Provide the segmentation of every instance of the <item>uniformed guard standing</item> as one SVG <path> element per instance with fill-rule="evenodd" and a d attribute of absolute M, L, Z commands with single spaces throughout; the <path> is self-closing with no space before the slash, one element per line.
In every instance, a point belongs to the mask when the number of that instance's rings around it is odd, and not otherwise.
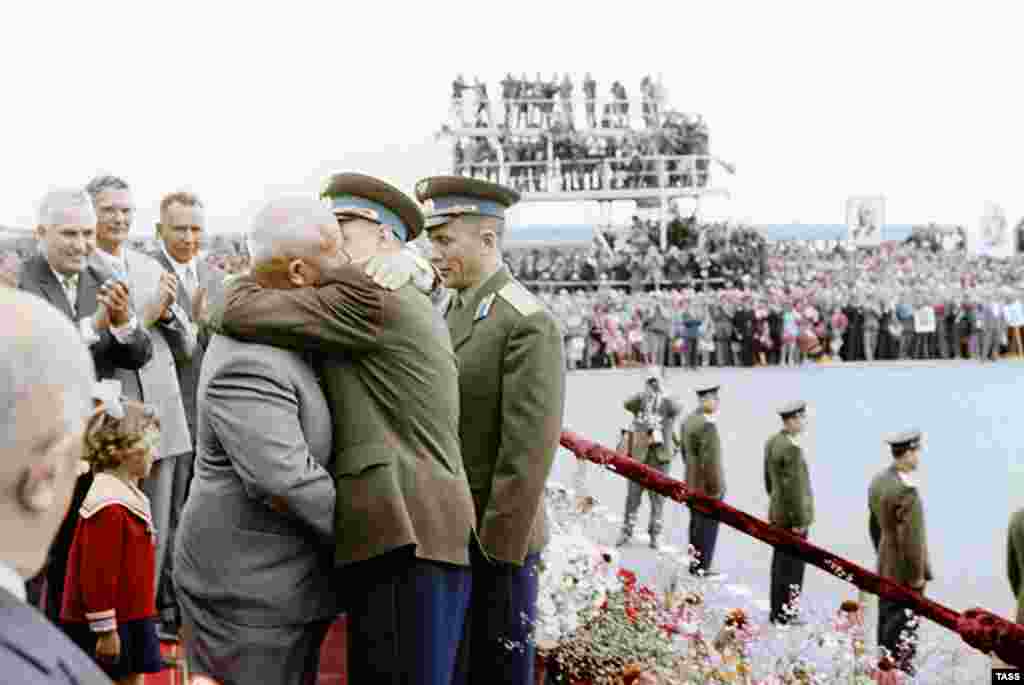
<path fill-rule="evenodd" d="M 659 373 L 652 369 L 646 378 L 645 390 L 630 397 L 624 404 L 626 410 L 635 416 L 630 437 L 629 456 L 667 475 L 670 470 L 673 453 L 672 440 L 675 422 L 681 411 L 681 404 L 676 398 L 663 394 Z M 622 533 L 617 545 L 622 546 L 631 541 L 637 512 L 642 500 L 644 488 L 630 480 L 627 484 L 627 495 Z M 658 537 L 662 530 L 664 496 L 650 491 L 651 510 L 649 526 L 650 548 L 659 549 Z"/>
<path fill-rule="evenodd" d="M 686 482 L 688 486 L 709 496 L 720 499 L 724 498 L 726 486 L 722 460 L 719 432 L 716 423 L 719 404 L 719 385 L 699 387 L 696 391 L 700 405 L 684 422 L 681 430 L 683 448 L 686 454 Z M 690 563 L 690 573 L 708 578 L 721 577 L 720 573 L 711 569 L 720 522 L 691 508 L 690 517 L 689 540 L 699 556 Z"/>
<path fill-rule="evenodd" d="M 764 454 L 765 486 L 770 499 L 769 520 L 775 526 L 784 528 L 805 539 L 814 518 L 814 502 L 808 469 L 800 439 L 805 427 L 806 403 L 799 401 L 784 405 L 778 412 L 783 422 L 783 428 L 767 441 Z M 771 570 L 770 619 L 774 624 L 802 624 L 793 609 L 786 608 L 802 591 L 806 562 L 776 548 L 773 553 Z"/>
<path fill-rule="evenodd" d="M 1019 509 L 1011 515 L 1008 532 L 1008 547 L 1007 558 L 1009 582 L 1012 590 L 1017 600 L 1017 611 L 1015 619 L 1017 623 L 1024 624 L 1024 509 Z"/>
<path fill-rule="evenodd" d="M 557 320 L 503 267 L 501 255 L 505 211 L 519 200 L 519 193 L 499 185 L 475 179 L 448 176 L 423 179 L 416 185 L 417 199 L 424 203 L 434 260 L 449 288 L 456 291 L 446 315 L 460 369 L 461 412 L 459 422 L 462 453 L 476 509 L 480 549 L 473 549 L 473 588 L 469 624 L 460 650 L 458 684 L 479 683 L 521 685 L 534 682 L 534 650 L 528 637 L 535 617 L 538 588 L 537 562 L 549 536 L 543 499 L 544 487 L 559 445 L 564 409 L 565 369 L 563 341 Z"/>
<path fill-rule="evenodd" d="M 878 479 L 877 492 L 873 482 L 872 493 L 877 499 L 877 515 L 880 534 L 878 549 L 878 574 L 907 586 L 922 594 L 927 582 L 933 579 L 927 546 L 923 507 L 919 490 L 911 475 L 918 467 L 921 451 L 921 434 L 917 431 L 910 431 L 888 438 L 894 459 L 893 467 L 895 482 Z M 916 623 L 908 605 L 879 598 L 878 644 L 886 648 L 901 670 L 911 675 L 916 671 L 911 663 L 916 652 L 917 630 Z"/>

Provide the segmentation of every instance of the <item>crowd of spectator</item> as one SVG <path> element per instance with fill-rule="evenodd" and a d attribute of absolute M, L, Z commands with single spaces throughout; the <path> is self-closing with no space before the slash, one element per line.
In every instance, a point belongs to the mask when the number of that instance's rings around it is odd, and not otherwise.
<path fill-rule="evenodd" d="M 759 282 L 762 270 L 763 237 L 752 228 L 720 223 L 698 225 L 695 219 L 676 216 L 668 223 L 666 250 L 661 249 L 660 226 L 655 222 L 634 216 L 630 228 L 623 232 L 604 231 L 597 234 L 590 248 L 538 248 L 506 250 L 506 259 L 511 270 L 522 281 L 539 290 L 565 287 L 568 291 L 593 290 L 602 284 L 636 293 L 662 288 L 675 289 L 691 285 L 699 291 Z"/>
<path fill-rule="evenodd" d="M 607 102 L 603 103 L 598 116 L 598 85 L 588 71 L 581 85 L 583 98 L 585 119 L 577 123 L 574 103 L 580 100 L 572 78 L 567 72 L 560 78 L 556 72 L 548 82 L 539 73 L 533 81 L 524 73 L 518 79 L 509 72 L 500 83 L 500 108 L 494 108 L 485 82 L 474 76 L 473 85 L 468 85 L 463 74 L 458 74 L 452 85 L 452 114 L 454 119 L 463 126 L 491 127 L 503 124 L 505 128 L 549 127 L 559 122 L 573 129 L 579 123 L 580 128 L 624 128 L 629 126 L 631 113 L 629 95 L 622 81 L 614 81 L 609 88 Z M 665 96 L 664 86 L 649 75 L 641 80 L 639 87 L 642 120 L 648 127 L 656 127 L 663 112 L 662 107 Z M 498 119 L 503 109 L 503 119 Z"/>
<path fill-rule="evenodd" d="M 1020 335 L 1024 320 L 1024 257 L 1000 259 L 967 255 L 960 231 L 958 240 L 942 243 L 939 233 L 920 227 L 902 244 L 887 243 L 876 249 L 851 250 L 833 242 L 823 247 L 801 242 L 768 243 L 753 229 L 723 224 L 701 225 L 676 217 L 670 226 L 668 250 L 659 249 L 659 226 L 634 216 L 632 229 L 619 235 L 609 232 L 598 235 L 590 249 L 538 248 L 506 251 L 506 263 L 515 275 L 543 298 L 562 321 L 570 369 L 654 364 L 680 367 L 791 365 L 824 358 L 836 361 L 970 358 L 989 361 L 1003 354 L 1024 354 Z M 201 252 L 206 262 L 227 276 L 248 269 L 249 260 L 241 239 L 217 236 Z M 14 286 L 20 263 L 34 251 L 23 246 L 0 253 L 0 280 Z M 152 247 L 147 240 L 136 240 L 132 246 L 143 251 Z"/>
<path fill-rule="evenodd" d="M 902 244 L 885 244 L 877 250 L 845 251 L 841 249 L 816 250 L 793 243 L 766 254 L 766 277 L 763 284 L 744 283 L 739 286 L 700 292 L 690 287 L 629 293 L 603 285 L 596 290 L 541 290 L 541 295 L 562 320 L 570 369 L 632 365 L 733 366 L 797 365 L 809 360 L 854 361 L 969 358 L 985 362 L 1007 354 L 1022 356 L 1021 329 L 1024 324 L 1024 258 L 971 257 L 962 251 L 922 249 L 909 240 Z"/>
<path fill-rule="evenodd" d="M 476 78 L 474 86 L 467 86 L 461 75 L 453 83 L 453 100 L 457 121 L 461 121 L 466 90 L 476 93 L 478 102 L 472 127 L 501 130 L 500 135 L 459 136 L 453 150 L 455 170 L 464 175 L 504 183 L 522 191 L 543 192 L 670 187 L 705 187 L 708 181 L 709 132 L 703 118 L 665 109 L 658 86 L 647 76 L 641 83 L 643 117 L 641 126 L 630 126 L 629 103 L 624 86 L 617 80 L 612 86 L 612 100 L 603 106 L 601 128 L 617 128 L 617 136 L 588 134 L 596 125 L 596 84 L 588 74 L 584 82 L 586 126 L 577 126 L 572 100 L 573 84 L 568 74 L 545 83 L 538 74 L 536 82 L 507 76 L 502 85 L 505 120 L 495 126 L 485 84 Z M 500 163 L 508 164 L 507 178 L 499 179 Z M 655 160 L 660 156 L 685 159 Z"/>

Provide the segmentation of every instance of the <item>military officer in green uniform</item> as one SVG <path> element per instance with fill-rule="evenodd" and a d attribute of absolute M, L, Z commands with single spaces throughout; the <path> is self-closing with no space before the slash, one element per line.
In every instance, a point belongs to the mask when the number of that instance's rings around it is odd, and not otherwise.
<path fill-rule="evenodd" d="M 665 474 L 669 474 L 673 452 L 674 424 L 681 412 L 681 404 L 677 398 L 664 394 L 661 379 L 657 371 L 652 369 L 647 375 L 644 391 L 630 396 L 623 405 L 634 417 L 629 448 L 631 457 Z M 626 545 L 632 538 L 637 511 L 641 503 L 644 488 L 629 480 L 622 533 L 617 546 Z M 659 549 L 658 537 L 661 533 L 664 497 L 650 491 L 651 510 L 649 528 L 650 548 Z"/>
<path fill-rule="evenodd" d="M 696 389 L 699 406 L 684 422 L 681 431 L 681 440 L 686 456 L 685 480 L 688 486 L 711 497 L 722 499 L 727 491 L 722 460 L 720 439 L 717 423 L 720 385 L 706 385 Z M 689 539 L 697 554 L 697 558 L 690 562 L 690 573 L 708 578 L 719 578 L 721 574 L 711 569 L 715 550 L 720 521 L 691 509 Z"/>
<path fill-rule="evenodd" d="M 1008 532 L 1008 549 L 1007 556 L 1009 583 L 1017 601 L 1017 610 L 1015 619 L 1017 623 L 1024 624 L 1024 509 L 1019 509 L 1011 515 Z"/>
<path fill-rule="evenodd" d="M 418 266 L 432 283 L 435 275 L 426 261 L 404 253 L 401 246 L 423 229 L 424 218 L 417 202 L 384 181 L 359 173 L 334 174 L 323 193 L 331 207 L 311 199 L 284 200 L 265 211 L 264 228 L 249 236 L 254 249 L 254 273 L 234 279 L 227 290 L 220 319 L 224 332 L 241 340 L 318 353 L 323 384 L 333 423 L 333 466 L 336 495 L 334 559 L 349 615 L 348 671 L 351 682 L 451 685 L 471 596 L 471 548 L 475 533 L 475 513 L 458 436 L 459 396 L 458 369 L 447 326 L 420 287 L 408 283 Z M 375 264 L 386 270 L 389 262 L 405 264 L 391 289 L 376 280 Z M 284 392 L 266 394 L 264 403 L 287 402 Z M 277 426 L 264 426 L 268 442 L 276 439 Z M 277 493 L 254 492 L 253 497 L 273 499 Z M 289 451 L 292 460 L 305 457 Z"/>
<path fill-rule="evenodd" d="M 880 475 L 872 484 L 871 495 L 877 502 L 877 521 L 880 530 L 878 548 L 878 574 L 906 586 L 922 594 L 927 582 L 933 579 L 927 545 L 922 497 L 912 474 L 918 467 L 921 453 L 921 432 L 907 431 L 887 439 L 893 455 L 892 479 Z M 917 621 L 910 613 L 907 605 L 879 598 L 878 642 L 896 661 L 900 669 L 911 675 L 915 672 L 911 661 L 916 653 Z"/>
<path fill-rule="evenodd" d="M 514 190 L 482 180 L 448 176 L 426 178 L 417 183 L 416 194 L 427 214 L 426 225 L 435 262 L 453 296 L 445 314 L 459 365 L 460 409 L 458 421 L 463 457 L 474 502 L 480 546 L 472 549 L 473 587 L 468 630 L 460 650 L 460 669 L 455 684 L 533 683 L 534 650 L 528 635 L 535 617 L 538 588 L 537 563 L 549 536 L 543 498 L 544 488 L 559 444 L 564 410 L 565 368 L 563 340 L 557 319 L 504 267 L 501 254 L 506 210 L 520 199 Z"/>
<path fill-rule="evenodd" d="M 805 539 L 814 518 L 814 503 L 808 468 L 800 438 L 804 430 L 806 417 L 806 403 L 798 401 L 787 404 L 778 410 L 783 423 L 782 429 L 767 441 L 764 454 L 765 487 L 770 498 L 769 521 L 775 526 L 784 528 Z M 776 624 L 801 624 L 792 608 L 786 608 L 802 590 L 806 562 L 775 548 L 771 565 L 770 620 Z"/>

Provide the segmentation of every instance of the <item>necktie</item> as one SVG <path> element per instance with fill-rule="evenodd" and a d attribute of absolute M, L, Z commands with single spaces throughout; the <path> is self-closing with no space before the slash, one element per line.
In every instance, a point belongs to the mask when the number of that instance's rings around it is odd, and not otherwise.
<path fill-rule="evenodd" d="M 193 268 L 190 264 L 185 270 L 185 288 L 190 299 L 194 299 L 196 288 L 197 290 L 197 279 Z"/>
<path fill-rule="evenodd" d="M 65 275 L 61 276 L 61 281 L 73 315 L 77 317 L 77 297 L 79 274 L 73 274 L 71 275 Z"/>

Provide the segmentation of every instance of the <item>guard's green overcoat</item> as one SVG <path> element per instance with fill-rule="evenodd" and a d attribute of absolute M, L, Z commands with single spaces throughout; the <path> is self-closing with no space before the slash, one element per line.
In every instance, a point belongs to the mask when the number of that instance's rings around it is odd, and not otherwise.
<path fill-rule="evenodd" d="M 1007 556 L 1009 581 L 1013 592 L 1017 599 L 1017 607 L 1016 622 L 1024 624 L 1024 508 L 1013 513 L 1010 519 L 1008 534 L 1008 549 Z"/>
<path fill-rule="evenodd" d="M 238 277 L 228 285 L 220 323 L 227 334 L 252 342 L 323 353 L 322 378 L 333 421 L 333 445 L 336 488 L 336 564 L 341 566 L 373 558 L 405 545 L 415 545 L 416 558 L 468 567 L 474 526 L 474 511 L 460 449 L 457 425 L 459 408 L 457 366 L 445 322 L 423 294 L 410 284 L 394 291 L 381 289 L 364 273 L 361 264 L 342 268 L 337 282 L 317 288 L 266 289 L 249 276 Z M 268 402 L 285 401 L 270 394 Z M 276 427 L 267 425 L 264 429 L 271 435 Z"/>
<path fill-rule="evenodd" d="M 878 553 L 878 574 L 902 584 L 909 585 L 933 580 L 928 550 L 922 501 L 917 487 L 897 478 L 897 483 L 880 499 L 880 512 L 881 536 Z"/>
<path fill-rule="evenodd" d="M 869 532 L 874 549 L 878 554 L 881 537 L 881 501 L 883 496 L 891 492 L 901 484 L 894 465 L 890 465 L 875 475 L 870 484 L 868 493 L 869 515 Z"/>
<path fill-rule="evenodd" d="M 449 308 L 446 316 L 459 366 L 460 410 L 459 425 L 463 458 L 476 509 L 478 537 L 488 557 L 522 566 L 528 553 L 541 552 L 549 537 L 543 498 L 545 485 L 560 441 L 564 409 L 565 377 L 564 346 L 559 326 L 553 315 L 503 267 L 478 287 L 461 309 Z"/>
<path fill-rule="evenodd" d="M 809 528 L 814 521 L 814 501 L 807 464 L 801 447 L 783 431 L 781 431 L 767 441 L 764 455 L 765 487 L 770 498 L 769 519 L 772 524 L 785 528 Z"/>
<path fill-rule="evenodd" d="M 686 453 L 686 467 L 685 476 L 687 485 L 693 489 L 702 491 L 710 497 L 724 498 L 726 491 L 726 485 L 722 460 L 720 438 L 716 423 L 699 408 L 688 416 L 681 427 L 681 439 Z"/>

